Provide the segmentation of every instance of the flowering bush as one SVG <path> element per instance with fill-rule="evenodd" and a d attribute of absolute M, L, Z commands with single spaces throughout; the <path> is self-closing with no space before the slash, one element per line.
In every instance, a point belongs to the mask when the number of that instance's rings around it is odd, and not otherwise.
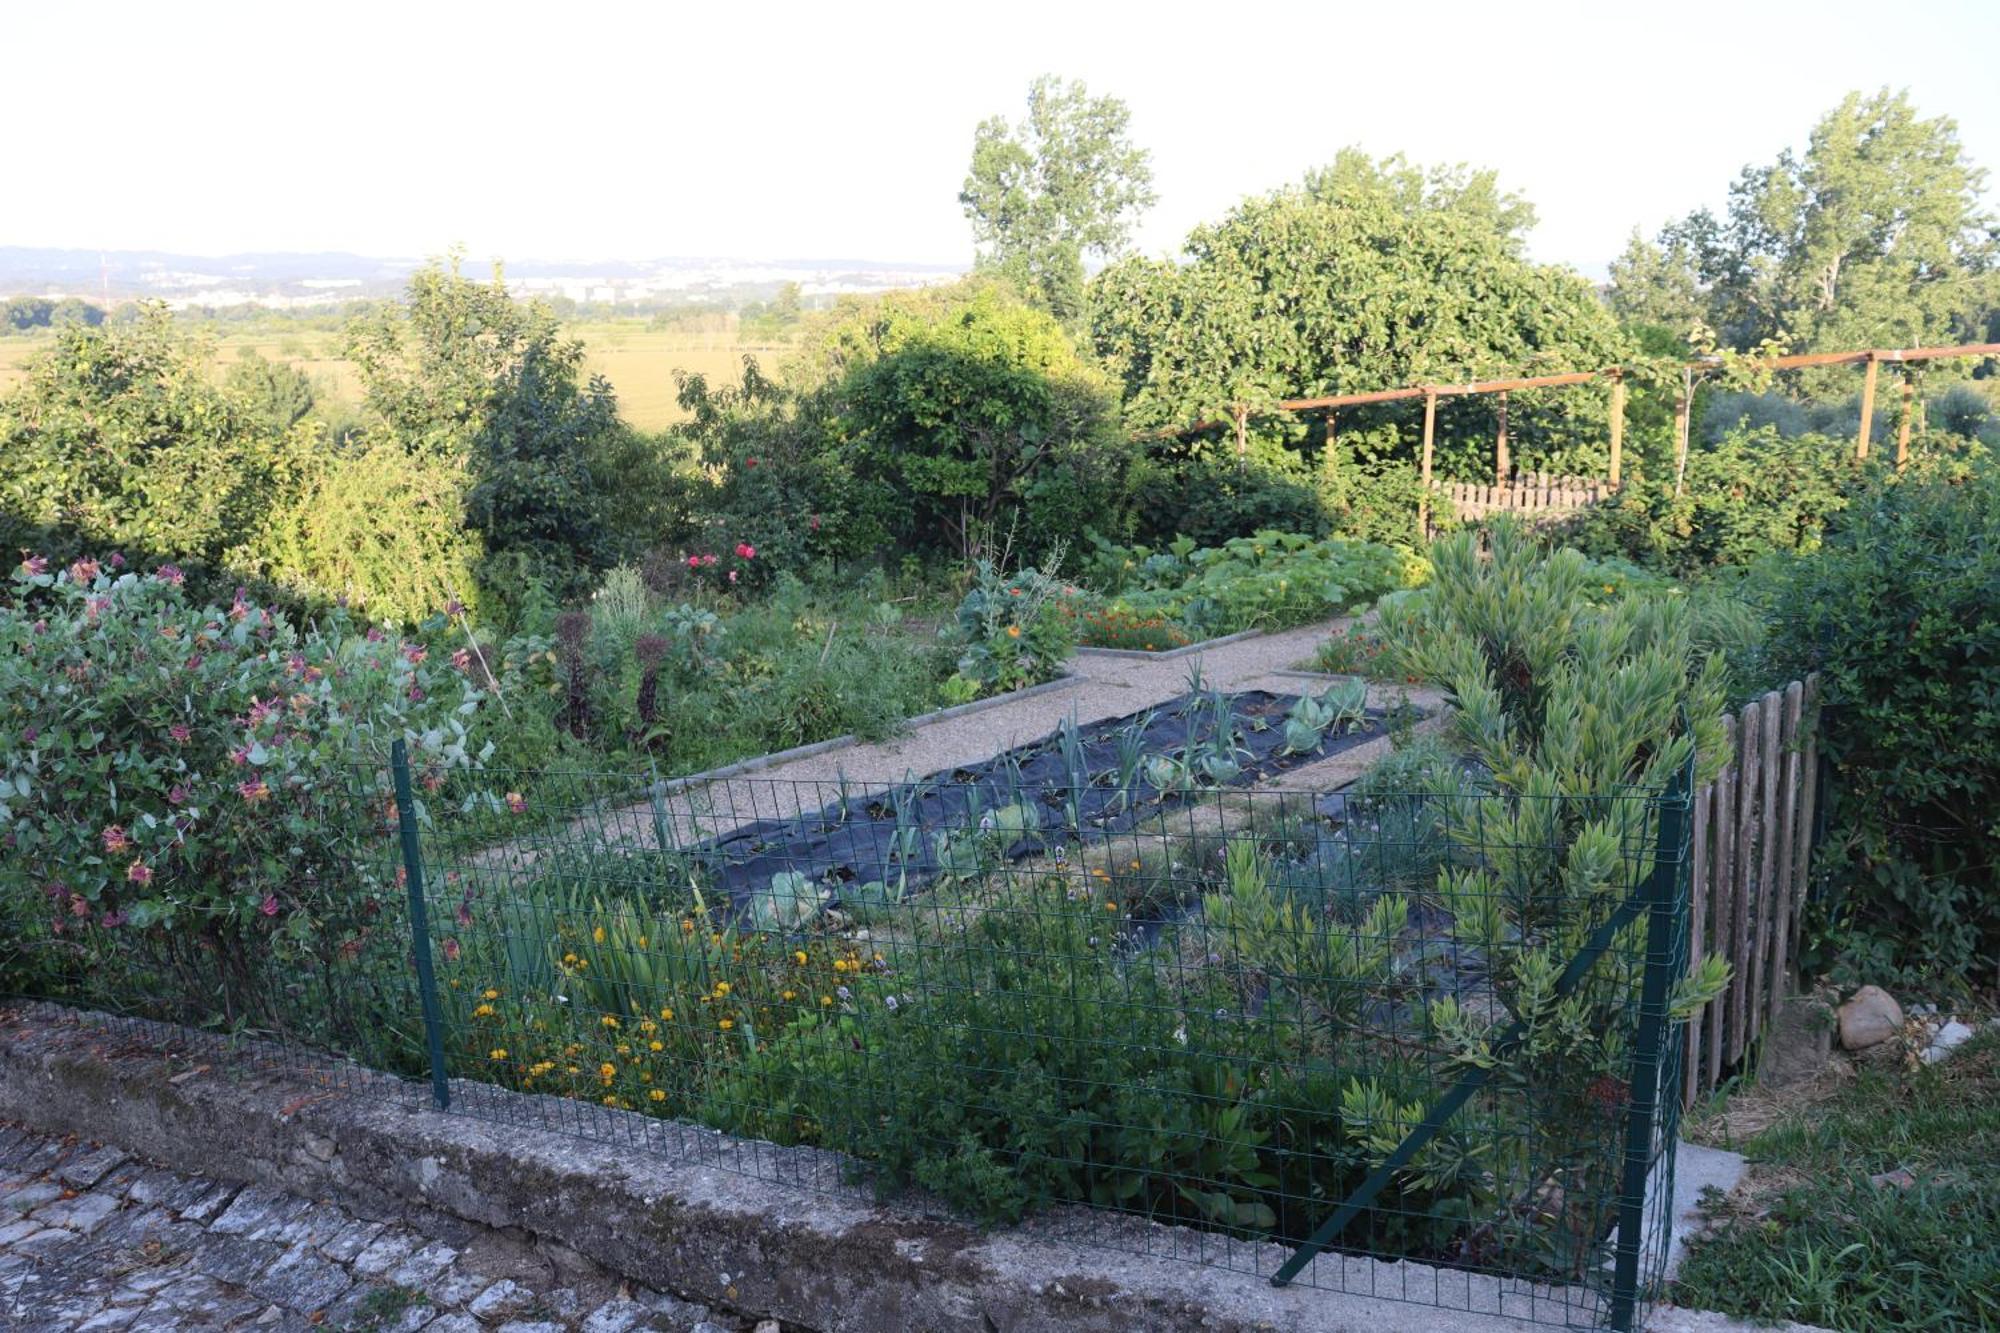
<path fill-rule="evenodd" d="M 139 574 L 85 557 L 59 571 L 31 558 L 14 574 L 14 606 L 0 610 L 0 894 L 17 924 L 34 926 L 58 972 L 95 982 L 116 963 L 148 969 L 152 993 L 171 1004 L 171 991 L 237 1019 L 301 960 L 323 967 L 359 961 L 379 928 L 402 956 L 390 856 L 371 858 L 356 846 L 394 814 L 382 769 L 391 740 L 408 738 L 420 779 L 435 787 L 447 769 L 471 765 L 465 726 L 482 697 L 466 672 L 420 644 L 356 626 L 341 613 L 305 630 L 241 594 L 222 610 L 190 602 L 174 565 Z"/>
<path fill-rule="evenodd" d="M 1188 645 L 1193 639 L 1183 627 L 1161 615 L 1139 613 L 1123 607 L 1112 606 L 1076 610 L 1072 617 L 1076 626 L 1078 642 L 1094 647 L 1140 651 L 1165 651 Z"/>
<path fill-rule="evenodd" d="M 1000 573 L 989 561 L 977 565 L 975 583 L 957 609 L 955 636 L 962 650 L 956 678 L 977 687 L 977 695 L 997 694 L 1034 685 L 1056 678 L 1075 643 L 1075 616 L 1068 606 L 1081 596 L 1079 589 L 1029 567 L 1008 575 Z"/>

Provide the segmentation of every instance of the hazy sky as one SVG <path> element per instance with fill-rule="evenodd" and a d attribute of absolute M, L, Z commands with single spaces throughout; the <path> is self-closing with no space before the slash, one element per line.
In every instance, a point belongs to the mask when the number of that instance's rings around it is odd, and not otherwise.
<path fill-rule="evenodd" d="M 462 241 L 475 257 L 578 259 L 688 255 L 968 260 L 972 243 L 956 199 L 976 122 L 994 112 L 1018 116 L 1031 77 L 1056 72 L 1128 101 L 1136 139 L 1153 151 L 1159 201 L 1139 233 L 1145 251 L 1173 252 L 1189 227 L 1329 159 L 1342 145 L 1494 167 L 1541 212 L 1533 252 L 1599 273 L 1631 230 L 1722 198 L 1739 167 L 1803 142 L 1814 119 L 1850 88 L 1909 87 L 1923 112 L 1952 114 L 1975 161 L 2000 170 L 2000 0 L 1711 6 L 1493 3 L 1135 4 L 699 4 L 500 3 L 60 4 L 13 0 L 4 17 L 9 115 L 0 244 L 222 251 L 335 249 L 386 255 L 430 254 Z"/>

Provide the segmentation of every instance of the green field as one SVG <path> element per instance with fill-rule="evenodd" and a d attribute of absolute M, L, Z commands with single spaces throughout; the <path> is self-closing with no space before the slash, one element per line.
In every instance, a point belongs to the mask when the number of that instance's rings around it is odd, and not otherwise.
<path fill-rule="evenodd" d="M 741 344 L 726 332 L 711 335 L 650 329 L 643 321 L 605 322 L 571 324 L 568 331 L 585 343 L 588 370 L 603 374 L 616 389 L 623 418 L 638 429 L 660 430 L 684 417 L 676 402 L 675 370 L 701 372 L 718 382 L 738 379 L 744 354 L 756 355 L 767 370 L 773 368 L 785 349 L 777 346 Z M 342 334 L 318 330 L 276 333 L 266 328 L 226 334 L 217 343 L 217 365 L 225 365 L 252 351 L 268 359 L 288 362 L 307 372 L 332 398 L 358 404 L 361 393 L 353 365 L 341 356 Z M 51 340 L 44 336 L 0 338 L 0 394 L 8 391 L 25 375 L 25 362 Z"/>

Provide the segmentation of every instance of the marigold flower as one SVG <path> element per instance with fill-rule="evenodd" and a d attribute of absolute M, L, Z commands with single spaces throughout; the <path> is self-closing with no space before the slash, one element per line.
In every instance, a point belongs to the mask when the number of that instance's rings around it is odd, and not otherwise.
<path fill-rule="evenodd" d="M 731 993 L 731 985 L 725 981 L 717 981 L 714 986 L 714 994 L 718 997 L 725 997 Z"/>
<path fill-rule="evenodd" d="M 648 1095 L 650 1100 L 654 1102 L 662 1102 L 666 1099 L 666 1095 L 663 1090 L 655 1088 L 650 1091 Z"/>
<path fill-rule="evenodd" d="M 669 1007 L 660 1009 L 660 1016 L 662 1020 L 668 1021 L 672 1021 L 674 1017 L 674 1011 Z"/>
<path fill-rule="evenodd" d="M 718 1027 L 722 1031 L 727 1032 L 733 1029 L 735 1025 L 734 1019 L 724 1018 L 719 1021 Z"/>
<path fill-rule="evenodd" d="M 609 1015 L 605 1015 L 600 1019 L 601 1025 L 608 1029 L 617 1029 L 620 1025 L 619 1021 L 615 1016 Z"/>
<path fill-rule="evenodd" d="M 598 1072 L 601 1078 L 608 1080 L 614 1078 L 617 1073 L 617 1068 L 615 1064 L 609 1062 L 605 1062 L 600 1065 Z"/>
<path fill-rule="evenodd" d="M 793 958 L 797 964 L 803 966 L 807 964 L 809 960 L 807 952 L 799 950 L 794 952 Z"/>
<path fill-rule="evenodd" d="M 664 1043 L 656 1039 L 649 1042 L 649 1050 L 655 1053 L 663 1052 L 664 1048 Z"/>
<path fill-rule="evenodd" d="M 831 996 L 822 994 L 819 999 L 820 1007 L 830 1007 L 833 1001 Z"/>
<path fill-rule="evenodd" d="M 1011 639 L 1018 639 L 1021 634 L 1021 629 L 1019 625 L 1009 625 L 1006 630 L 1007 636 Z"/>
<path fill-rule="evenodd" d="M 473 1013 L 475 1017 L 492 1017 L 496 1011 L 492 1005 L 488 1003 L 481 1003 L 474 1008 Z"/>
<path fill-rule="evenodd" d="M 489 1054 L 489 1059 L 496 1061 L 503 1060 L 508 1057 L 508 1051 L 504 1048 L 493 1048 Z"/>
<path fill-rule="evenodd" d="M 495 988 L 488 988 L 483 993 L 483 998 L 488 1001 L 500 999 L 501 992 Z"/>
<path fill-rule="evenodd" d="M 789 1002 L 795 999 L 795 992 L 791 990 L 786 990 L 782 992 L 782 1000 Z"/>

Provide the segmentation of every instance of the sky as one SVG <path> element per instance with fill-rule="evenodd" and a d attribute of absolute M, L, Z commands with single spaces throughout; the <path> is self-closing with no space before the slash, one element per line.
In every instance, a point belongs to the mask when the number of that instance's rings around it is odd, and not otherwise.
<path fill-rule="evenodd" d="M 1020 116 L 1030 80 L 1052 72 L 1128 102 L 1134 140 L 1151 150 L 1158 201 L 1135 235 L 1144 253 L 1176 253 L 1189 228 L 1331 159 L 1342 146 L 1494 168 L 1540 212 L 1530 252 L 1599 276 L 1636 225 L 1647 232 L 1699 205 L 1720 206 L 1738 169 L 1804 143 L 1815 119 L 1850 89 L 1907 88 L 1923 113 L 1952 115 L 1974 161 L 2000 170 L 2000 0 L 1686 6 L 1531 3 L 1091 4 L 720 4 L 345 2 L 17 4 L 6 15 L 10 117 L 0 244 L 188 252 L 336 250 L 413 257 L 463 245 L 474 258 L 573 260 L 693 256 L 969 262 L 971 235 L 957 201 L 975 126 L 988 115 Z"/>

